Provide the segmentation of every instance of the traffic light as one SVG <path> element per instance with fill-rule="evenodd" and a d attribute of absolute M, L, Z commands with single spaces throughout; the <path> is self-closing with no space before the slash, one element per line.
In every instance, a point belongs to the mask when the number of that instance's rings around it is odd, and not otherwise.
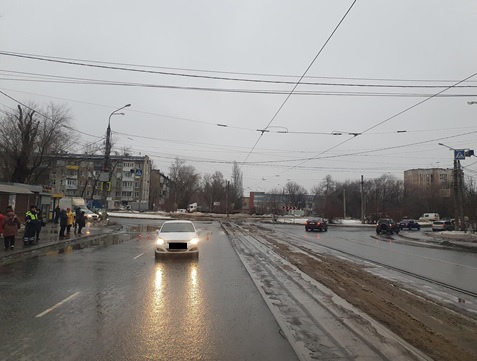
<path fill-rule="evenodd" d="M 474 155 L 474 150 L 465 150 L 465 157 L 475 156 Z"/>
<path fill-rule="evenodd" d="M 107 191 L 111 191 L 112 183 L 113 182 L 101 182 L 101 185 L 100 190 L 103 190 L 105 186 L 106 183 L 106 187 Z"/>

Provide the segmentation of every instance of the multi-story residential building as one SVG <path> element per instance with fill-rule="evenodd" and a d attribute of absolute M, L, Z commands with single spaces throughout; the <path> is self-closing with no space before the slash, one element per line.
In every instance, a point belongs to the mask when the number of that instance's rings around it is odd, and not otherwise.
<path fill-rule="evenodd" d="M 123 205 L 136 205 L 132 208 L 145 210 L 149 208 L 149 203 L 151 168 L 151 162 L 148 156 L 111 156 L 112 171 L 110 184 L 99 181 L 104 164 L 104 155 L 70 154 L 56 155 L 52 161 L 51 158 L 47 177 L 49 184 L 44 183 L 51 188 L 52 192 L 60 196 L 67 196 L 82 197 L 86 200 L 94 202 L 96 207 L 101 207 L 102 189 L 103 185 L 108 185 L 108 208 L 119 208 Z"/>
<path fill-rule="evenodd" d="M 155 211 L 160 210 L 165 211 L 165 210 L 169 211 L 167 201 L 170 197 L 171 184 L 171 180 L 166 176 L 158 170 L 151 170 L 150 196 L 150 209 Z"/>
<path fill-rule="evenodd" d="M 442 198 L 446 198 L 451 196 L 453 181 L 453 169 L 433 168 L 427 169 L 412 169 L 404 171 L 404 187 L 405 191 L 430 191 Z"/>

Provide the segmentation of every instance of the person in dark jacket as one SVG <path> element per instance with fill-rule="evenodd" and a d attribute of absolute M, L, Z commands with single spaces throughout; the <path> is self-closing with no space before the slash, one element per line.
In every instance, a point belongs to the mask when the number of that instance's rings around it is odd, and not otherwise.
<path fill-rule="evenodd" d="M 36 237 L 36 233 L 38 226 L 39 221 L 38 218 L 36 211 L 36 205 L 31 205 L 30 210 L 26 212 L 25 219 L 25 232 L 23 238 L 24 245 L 32 245 L 34 242 Z"/>
<path fill-rule="evenodd" d="M 4 242 L 5 250 L 14 250 L 15 241 L 15 237 L 18 233 L 21 226 L 21 224 L 18 218 L 14 212 L 10 210 L 8 210 L 5 217 L 3 221 L 3 228 Z"/>
<path fill-rule="evenodd" d="M 59 221 L 61 210 L 58 204 L 55 209 L 55 212 L 54 223 L 57 224 L 59 223 Z"/>
<path fill-rule="evenodd" d="M 82 228 L 85 227 L 85 222 L 86 224 L 85 217 L 85 212 L 80 210 L 76 217 L 76 224 L 78 227 L 78 234 L 82 234 Z"/>
<path fill-rule="evenodd" d="M 40 241 L 40 240 L 39 236 L 42 228 L 45 224 L 42 216 L 41 211 L 37 211 L 37 221 L 38 219 L 36 226 L 36 242 Z"/>
<path fill-rule="evenodd" d="M 60 226 L 60 231 L 59 236 L 60 238 L 64 238 L 65 236 L 65 229 L 66 231 L 68 217 L 65 209 L 62 209 L 60 212 L 59 218 Z"/>

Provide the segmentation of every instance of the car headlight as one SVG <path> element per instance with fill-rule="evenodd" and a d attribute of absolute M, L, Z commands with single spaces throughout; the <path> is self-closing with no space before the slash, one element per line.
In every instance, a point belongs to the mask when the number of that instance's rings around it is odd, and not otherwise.
<path fill-rule="evenodd" d="M 161 238 L 157 238 L 156 243 L 159 247 L 160 246 L 164 245 L 165 241 Z"/>
<path fill-rule="evenodd" d="M 189 245 L 194 245 L 198 244 L 199 240 L 199 238 L 195 237 L 191 239 L 189 243 L 191 244 Z"/>

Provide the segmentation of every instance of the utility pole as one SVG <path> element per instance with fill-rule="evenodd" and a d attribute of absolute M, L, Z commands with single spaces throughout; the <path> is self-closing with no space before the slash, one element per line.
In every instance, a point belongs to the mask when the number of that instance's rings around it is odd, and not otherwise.
<path fill-rule="evenodd" d="M 465 223 L 463 206 L 464 200 L 463 194 L 464 192 L 464 187 L 463 172 L 461 167 L 460 160 L 454 160 L 454 179 L 456 183 L 454 187 L 454 191 L 455 191 L 454 195 L 456 199 L 456 211 L 455 218 L 458 223 L 458 230 L 465 230 Z"/>
<path fill-rule="evenodd" d="M 346 218 L 346 193 L 344 188 L 343 191 L 343 202 L 344 214 L 344 218 Z"/>
<path fill-rule="evenodd" d="M 361 192 L 361 219 L 364 224 L 365 215 L 364 206 L 364 178 L 362 174 L 361 177 L 361 182 L 360 186 Z"/>
<path fill-rule="evenodd" d="M 460 187 L 458 168 L 459 170 L 458 160 L 454 160 L 453 177 L 453 183 L 454 205 L 454 218 L 456 222 L 456 229 L 458 229 L 460 220 L 460 215 L 459 188 Z"/>
<path fill-rule="evenodd" d="M 468 149 L 456 149 L 448 146 L 442 143 L 437 143 L 453 151 L 454 155 L 453 182 L 454 208 L 455 219 L 456 225 L 456 229 L 461 230 L 465 230 L 464 215 L 464 183 L 463 172 L 460 164 L 460 160 L 465 160 L 466 157 L 474 156 L 474 150 Z"/>
<path fill-rule="evenodd" d="M 111 161 L 110 157 L 111 149 L 111 133 L 110 120 L 113 115 L 124 115 L 124 113 L 117 113 L 121 110 L 127 107 L 131 107 L 131 103 L 117 109 L 111 113 L 108 119 L 108 125 L 106 134 L 105 155 L 104 160 L 103 171 L 100 176 L 100 180 L 102 183 L 102 205 L 103 209 L 107 210 L 108 206 L 107 201 L 107 195 L 108 189 L 110 185 L 111 179 Z"/>
<path fill-rule="evenodd" d="M 226 213 L 228 219 L 229 216 L 228 204 L 229 188 L 229 182 L 227 179 L 226 184 Z"/>

